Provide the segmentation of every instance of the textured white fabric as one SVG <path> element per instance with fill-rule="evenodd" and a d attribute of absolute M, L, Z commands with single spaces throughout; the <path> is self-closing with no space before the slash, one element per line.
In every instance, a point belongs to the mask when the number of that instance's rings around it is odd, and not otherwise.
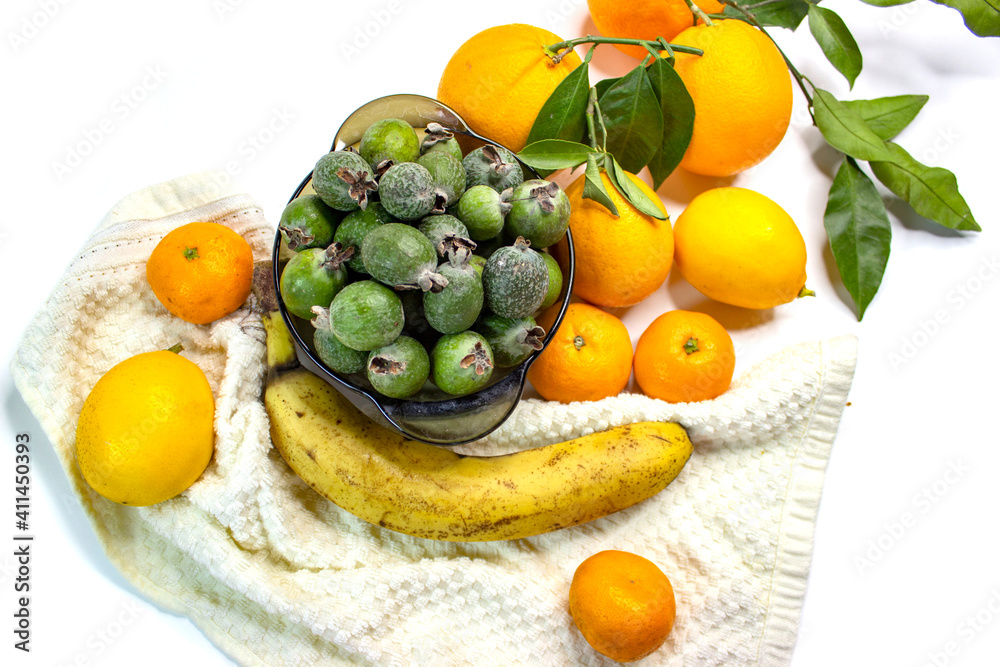
<path fill-rule="evenodd" d="M 638 420 L 676 420 L 687 427 L 697 447 L 685 470 L 664 492 L 632 508 L 584 525 L 533 538 L 499 543 L 459 544 L 412 538 L 366 524 L 317 495 L 294 475 L 271 445 L 260 395 L 265 367 L 260 320 L 245 309 L 209 326 L 191 325 L 173 317 L 156 301 L 144 278 L 145 259 L 164 232 L 192 220 L 213 220 L 230 226 L 250 240 L 258 258 L 267 257 L 274 232 L 252 200 L 243 195 L 221 196 L 208 175 L 196 175 L 145 189 L 126 198 L 102 222 L 25 333 L 11 368 L 16 385 L 48 435 L 111 561 L 136 588 L 167 610 L 189 616 L 219 648 L 244 665 L 376 664 L 381 665 L 612 665 L 589 647 L 575 629 L 565 607 L 569 584 L 578 562 L 602 549 L 625 549 L 649 557 L 669 575 L 677 595 L 677 623 L 666 645 L 640 664 L 685 665 L 785 665 L 791 660 L 811 555 L 813 530 L 827 460 L 854 371 L 857 344 L 853 336 L 792 346 L 742 374 L 724 396 L 706 403 L 673 405 L 634 394 L 568 406 L 527 399 L 489 439 L 461 447 L 466 452 L 495 453 L 539 445 Z M 217 400 L 215 457 L 202 478 L 180 497 L 146 509 L 119 506 L 96 495 L 84 482 L 74 460 L 74 427 L 88 390 L 113 364 L 138 353 L 179 343 L 208 376 Z"/>

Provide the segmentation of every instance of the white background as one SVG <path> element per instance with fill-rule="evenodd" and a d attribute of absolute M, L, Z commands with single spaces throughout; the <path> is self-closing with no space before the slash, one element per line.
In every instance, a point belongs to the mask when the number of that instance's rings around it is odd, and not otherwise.
<path fill-rule="evenodd" d="M 919 160 L 952 170 L 985 232 L 957 234 L 928 223 L 887 193 L 893 228 L 892 254 L 881 292 L 859 324 L 830 259 L 822 224 L 827 188 L 839 162 L 810 123 L 798 90 L 792 124 L 779 149 L 760 166 L 725 182 L 677 173 L 659 190 L 672 217 L 699 191 L 727 182 L 761 191 L 781 204 L 798 223 L 807 241 L 809 284 L 819 295 L 757 315 L 708 303 L 676 276 L 648 301 L 620 313 L 635 340 L 652 317 L 675 306 L 707 311 L 729 326 L 738 347 L 738 372 L 789 344 L 855 332 L 861 341 L 857 375 L 829 466 L 816 535 L 814 559 L 794 665 L 994 665 L 1000 650 L 1000 543 L 996 518 L 1000 439 L 997 435 L 998 314 L 997 157 L 1000 152 L 1000 40 L 972 37 L 956 12 L 926 1 L 884 10 L 845 0 L 829 0 L 853 28 L 866 62 L 853 92 L 823 58 L 804 25 L 797 33 L 773 30 L 795 63 L 817 85 L 844 99 L 924 92 L 932 99 L 898 141 Z M 2 77 L 0 262 L 8 307 L 0 336 L 3 363 L 9 364 L 22 332 L 98 221 L 121 197 L 143 186 L 205 169 L 228 169 L 273 220 L 350 111 L 371 98 L 400 91 L 435 95 L 441 70 L 460 42 L 487 26 L 518 21 L 539 25 L 568 38 L 595 31 L 582 0 L 531 0 L 484 4 L 387 0 L 353 4 L 299 0 L 178 0 L 167 2 L 5 0 L 0 15 Z M 104 556 L 41 429 L 4 373 L 0 387 L 0 483 L 0 662 L 7 665 L 231 664 L 186 618 L 166 614 L 136 594 Z M 32 654 L 13 650 L 14 436 L 23 431 L 32 437 Z M 619 75 L 635 63 L 610 47 L 600 47 L 594 62 L 601 76 Z M 69 152 L 88 152 L 77 164 Z"/>

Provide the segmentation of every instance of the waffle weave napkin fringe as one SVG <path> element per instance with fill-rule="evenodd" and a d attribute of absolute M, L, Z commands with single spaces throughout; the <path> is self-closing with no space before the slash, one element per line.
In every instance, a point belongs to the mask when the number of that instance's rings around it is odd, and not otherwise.
<path fill-rule="evenodd" d="M 265 348 L 259 319 L 246 308 L 208 326 L 190 325 L 166 313 L 144 281 L 144 262 L 163 233 L 191 221 L 217 221 L 247 237 L 258 258 L 267 258 L 275 230 L 249 196 L 219 192 L 212 174 L 199 174 L 152 186 L 124 198 L 102 221 L 25 332 L 11 366 L 15 384 L 46 433 L 110 561 L 137 590 L 167 611 L 189 617 L 222 652 L 243 665 L 611 665 L 577 633 L 566 610 L 567 589 L 579 561 L 609 547 L 637 552 L 657 563 L 671 578 L 677 597 L 677 622 L 665 646 L 637 665 L 788 665 L 791 659 L 811 560 L 814 526 L 828 459 L 856 366 L 856 339 L 852 336 L 792 345 L 742 373 L 724 396 L 706 403 L 672 405 L 630 393 L 596 402 L 561 405 L 527 398 L 503 426 L 486 439 L 461 447 L 465 452 L 498 453 L 540 445 L 639 420 L 675 420 L 687 427 L 695 444 L 695 453 L 677 480 L 662 493 L 634 507 L 584 525 L 528 539 L 470 544 L 437 542 L 401 535 L 364 523 L 318 496 L 291 471 L 271 445 L 261 396 Z M 134 354 L 178 343 L 207 374 L 216 397 L 216 454 L 202 478 L 180 497 L 148 508 L 121 507 L 95 494 L 82 478 L 74 459 L 75 423 L 90 387 L 113 365 Z"/>

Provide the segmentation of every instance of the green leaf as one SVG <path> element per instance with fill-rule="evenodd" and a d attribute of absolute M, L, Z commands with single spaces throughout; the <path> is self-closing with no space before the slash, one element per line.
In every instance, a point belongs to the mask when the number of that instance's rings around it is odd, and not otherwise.
<path fill-rule="evenodd" d="M 851 88 L 862 69 L 862 55 L 857 43 L 841 17 L 832 10 L 810 4 L 808 8 L 809 24 L 810 31 L 827 58 L 848 81 Z"/>
<path fill-rule="evenodd" d="M 605 169 L 612 183 L 627 201 L 640 212 L 660 220 L 668 219 L 666 215 L 647 194 L 630 179 L 621 165 L 612 155 L 605 155 Z"/>
<path fill-rule="evenodd" d="M 925 95 L 901 95 L 897 96 L 865 100 L 843 101 L 844 106 L 862 117 L 869 128 L 880 138 L 884 141 L 889 141 L 901 132 L 915 117 L 930 98 Z"/>
<path fill-rule="evenodd" d="M 653 89 L 659 101 L 663 122 L 662 141 L 648 164 L 653 181 L 655 191 L 679 164 L 690 142 L 693 130 L 695 111 L 693 101 L 682 80 L 673 67 L 663 59 L 656 59 L 647 67 L 647 74 Z"/>
<path fill-rule="evenodd" d="M 813 102 L 816 124 L 827 142 L 836 149 L 859 160 L 872 161 L 890 161 L 891 156 L 884 142 L 869 128 L 862 117 L 848 108 L 827 91 L 818 88 L 814 89 Z"/>
<path fill-rule="evenodd" d="M 832 184 L 824 217 L 824 223 L 835 261 L 844 284 L 856 304 L 859 322 L 880 286 L 890 252 L 891 226 L 884 204 L 875 186 L 852 158 L 847 157 L 841 165 Z"/>
<path fill-rule="evenodd" d="M 805 0 L 778 0 L 756 7 L 760 0 L 737 3 L 747 8 L 754 14 L 756 20 L 764 27 L 772 26 L 795 30 L 801 23 L 807 15 L 810 3 Z M 724 15 L 745 20 L 744 16 L 739 10 L 727 5 L 724 10 Z"/>
<path fill-rule="evenodd" d="M 626 169 L 634 173 L 640 171 L 652 158 L 661 143 L 663 131 L 663 118 L 659 102 L 645 69 L 640 65 L 611 85 L 598 100 L 607 131 L 607 148 Z"/>
<path fill-rule="evenodd" d="M 561 81 L 543 105 L 530 130 L 526 143 L 530 144 L 545 139 L 559 139 L 576 142 L 582 141 L 586 131 L 586 111 L 590 86 L 589 79 L 589 64 L 584 62 L 573 70 Z"/>
<path fill-rule="evenodd" d="M 562 169 L 572 169 L 586 162 L 588 155 L 594 152 L 593 148 L 585 144 L 557 139 L 548 139 L 538 141 L 528 145 L 517 154 L 523 162 L 534 168 L 555 170 Z"/>
<path fill-rule="evenodd" d="M 861 0 L 865 3 L 873 6 L 884 7 L 889 7 L 896 6 L 913 2 L 913 0 Z"/>
<path fill-rule="evenodd" d="M 918 214 L 950 229 L 977 231 L 981 230 L 966 202 L 958 191 L 957 180 L 953 173 L 943 168 L 925 166 L 916 160 L 897 144 L 887 141 L 886 146 L 890 154 L 890 161 L 872 161 L 870 165 L 875 176 L 894 193 L 909 203 Z"/>
<path fill-rule="evenodd" d="M 583 192 L 582 194 L 583 198 L 594 200 L 604 206 L 615 216 L 619 215 L 617 208 L 611 199 L 609 194 L 600 175 L 600 170 L 597 163 L 597 155 L 593 153 L 588 156 Z"/>
<path fill-rule="evenodd" d="M 994 36 L 1000 36 L 1000 1 L 996 0 L 932 0 L 935 2 L 955 9 L 961 13 L 965 24 L 973 34 L 981 37 Z"/>

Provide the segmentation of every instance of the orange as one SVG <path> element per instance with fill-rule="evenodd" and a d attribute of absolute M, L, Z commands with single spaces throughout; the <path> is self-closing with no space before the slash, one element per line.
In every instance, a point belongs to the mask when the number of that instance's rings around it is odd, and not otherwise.
<path fill-rule="evenodd" d="M 652 40 L 662 36 L 671 42 L 678 33 L 695 24 L 693 14 L 683 0 L 643 0 L 627 3 L 620 0 L 588 0 L 588 6 L 594 23 L 602 35 L 610 37 L 622 37 Z M 708 14 L 723 13 L 724 5 L 716 0 L 700 0 L 694 3 Z M 620 50 L 640 60 L 650 53 L 642 46 L 623 45 L 615 45 Z"/>
<path fill-rule="evenodd" d="M 678 218 L 674 231 L 676 246 L 675 260 L 678 269 L 686 280 L 704 295 L 719 302 L 750 309 L 765 309 L 789 302 L 800 296 L 811 294 L 806 288 L 806 245 L 794 221 L 779 205 L 764 195 L 745 188 L 724 187 L 709 190 L 695 197 Z"/>
<path fill-rule="evenodd" d="M 640 212 L 624 199 L 612 185 L 606 173 L 602 172 L 601 177 L 607 191 L 619 213 L 617 217 L 601 204 L 582 197 L 585 177 L 581 176 L 565 189 L 571 204 L 570 227 L 574 243 L 576 266 L 573 291 L 578 296 L 594 304 L 606 307 L 621 307 L 636 304 L 655 292 L 665 281 L 672 266 L 674 247 L 673 233 L 669 219 L 661 221 Z M 643 181 L 629 173 L 629 179 L 648 195 L 666 215 L 666 210 L 656 193 Z"/>
<path fill-rule="evenodd" d="M 626 387 L 631 374 L 632 345 L 629 333 L 620 319 L 594 306 L 583 303 L 570 303 L 563 320 L 547 346 L 529 368 L 527 378 L 543 398 L 564 403 L 597 400 L 618 394 Z M 549 332 L 559 308 L 557 304 L 538 317 L 538 324 Z"/>
<path fill-rule="evenodd" d="M 693 173 L 720 177 L 735 174 L 759 163 L 779 145 L 789 125 L 792 108 L 792 86 L 790 74 L 778 49 L 766 34 L 739 19 L 715 20 L 712 26 L 700 25 L 686 29 L 673 39 L 674 43 L 703 49 L 704 56 L 676 53 L 676 69 L 692 97 L 695 108 L 693 136 L 680 166 Z"/>
<path fill-rule="evenodd" d="M 233 230 L 221 224 L 196 222 L 181 226 L 168 233 L 156 246 L 147 262 L 146 271 L 147 280 L 158 300 L 174 315 L 186 321 L 198 324 L 207 324 L 234 312 L 245 302 L 250 293 L 253 268 L 253 254 L 249 243 Z"/>
<path fill-rule="evenodd" d="M 541 108 L 556 87 L 582 60 L 572 51 L 555 64 L 543 49 L 564 40 L 544 29 L 524 24 L 509 24 L 489 28 L 473 36 L 458 49 L 446 65 L 439 83 L 437 98 L 456 111 L 474 131 L 516 152 L 524 148 L 530 130 Z"/>
<path fill-rule="evenodd" d="M 619 662 L 631 662 L 651 654 L 662 645 L 673 627 L 676 615 L 675 595 L 669 579 L 656 564 L 637 554 L 615 550 L 606 550 L 592 555 L 579 565 L 574 575 L 569 592 L 569 611 L 576 626 L 588 643 L 598 652 Z"/>
<path fill-rule="evenodd" d="M 734 345 L 728 331 L 708 314 L 679 310 L 662 313 L 649 325 L 638 340 L 633 363 L 636 381 L 646 395 L 673 403 L 702 401 L 715 398 L 727 391 L 731 383 L 735 365 Z"/>
<path fill-rule="evenodd" d="M 207 378 L 197 365 L 174 352 L 168 350 L 138 354 L 116 365 L 101 377 L 85 400 L 78 422 L 76 437 L 77 460 L 84 478 L 101 495 L 117 503 L 138 506 L 151 505 L 172 498 L 191 486 L 208 466 L 214 451 L 214 398 Z"/>

